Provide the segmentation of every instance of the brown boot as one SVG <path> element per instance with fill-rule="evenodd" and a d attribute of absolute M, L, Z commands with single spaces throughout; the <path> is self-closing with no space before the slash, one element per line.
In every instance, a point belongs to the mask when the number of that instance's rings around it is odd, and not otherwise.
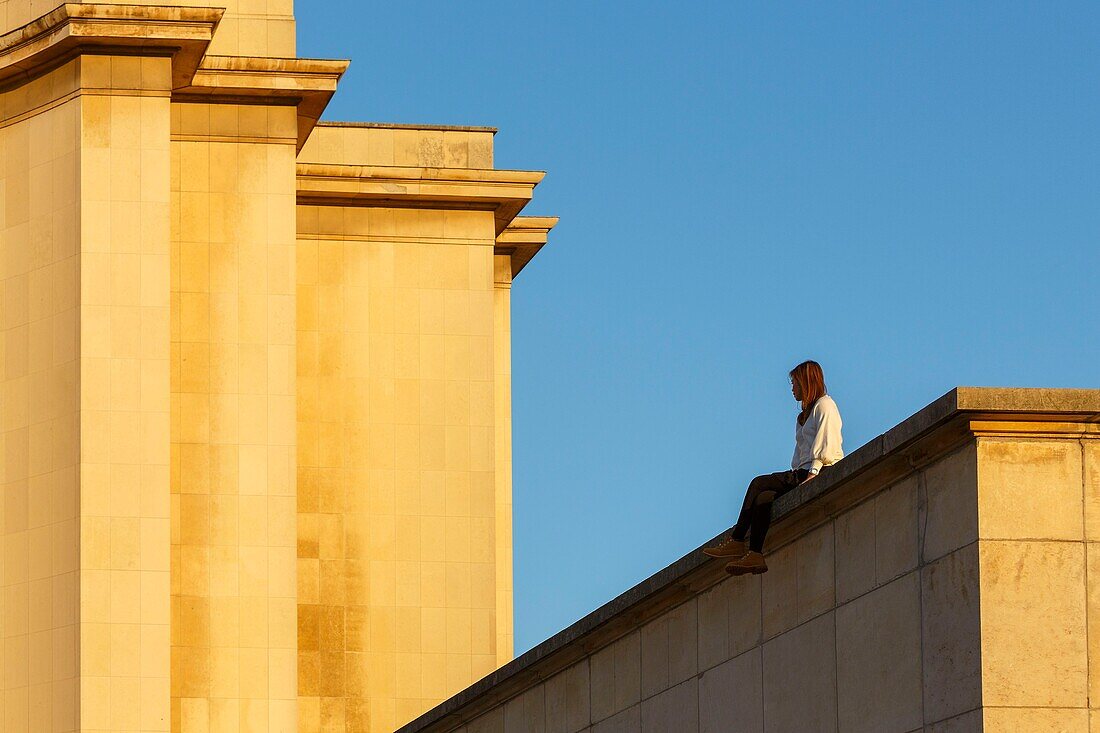
<path fill-rule="evenodd" d="M 748 550 L 747 543 L 745 540 L 737 540 L 730 537 L 722 542 L 711 547 L 704 548 L 703 553 L 711 557 L 736 559 L 744 556 Z"/>
<path fill-rule="evenodd" d="M 761 574 L 767 572 L 768 569 L 764 557 L 760 552 L 750 551 L 742 557 L 729 562 L 725 567 L 726 572 L 732 575 L 736 576 L 748 574 Z"/>

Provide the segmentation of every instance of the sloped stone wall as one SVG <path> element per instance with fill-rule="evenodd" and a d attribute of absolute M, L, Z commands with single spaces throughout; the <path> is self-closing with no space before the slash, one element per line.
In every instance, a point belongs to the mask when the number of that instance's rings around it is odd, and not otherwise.
<path fill-rule="evenodd" d="M 832 474 L 783 498 L 767 551 L 768 574 L 731 579 L 697 550 L 415 722 L 399 733 L 625 733 L 629 732 L 868 733 L 960 733 L 974 731 L 1100 731 L 1100 716 L 1090 710 L 1090 690 L 1097 687 L 1100 638 L 1090 606 L 1100 605 L 1096 544 L 1100 523 L 1100 431 L 1095 427 L 1100 391 L 1079 391 L 1064 395 L 1079 401 L 1047 403 L 1053 390 L 957 390 L 838 463 Z"/>
<path fill-rule="evenodd" d="M 974 443 L 883 489 L 834 519 L 768 553 L 768 574 L 725 579 L 462 727 L 452 730 L 475 733 L 678 731 L 756 731 L 802 733 L 809 731 L 921 731 L 928 725 L 980 707 L 978 559 L 973 507 L 976 467 Z M 929 545 L 920 528 L 937 528 Z"/>

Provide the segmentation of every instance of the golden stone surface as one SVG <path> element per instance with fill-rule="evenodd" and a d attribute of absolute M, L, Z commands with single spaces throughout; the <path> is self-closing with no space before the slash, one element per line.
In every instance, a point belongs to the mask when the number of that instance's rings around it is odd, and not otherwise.
<path fill-rule="evenodd" d="M 1 729 L 5 731 L 174 731 L 189 733 L 284 731 L 391 731 L 512 658 L 510 291 L 513 276 L 544 242 L 556 219 L 517 217 L 543 173 L 493 170 L 492 129 L 317 122 L 348 62 L 296 59 L 292 0 L 238 0 L 77 4 L 0 0 L 0 547 Z"/>

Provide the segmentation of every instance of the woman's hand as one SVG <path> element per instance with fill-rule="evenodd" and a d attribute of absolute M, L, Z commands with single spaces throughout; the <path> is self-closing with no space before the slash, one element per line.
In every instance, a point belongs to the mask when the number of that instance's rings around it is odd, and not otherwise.
<path fill-rule="evenodd" d="M 812 473 L 807 475 L 807 477 L 800 483 L 804 484 L 812 480 L 817 477 L 818 474 L 812 474 Z"/>

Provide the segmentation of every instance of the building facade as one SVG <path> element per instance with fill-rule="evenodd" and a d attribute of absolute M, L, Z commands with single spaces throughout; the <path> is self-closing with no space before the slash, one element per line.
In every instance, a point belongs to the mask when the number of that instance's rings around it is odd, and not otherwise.
<path fill-rule="evenodd" d="M 318 122 L 348 62 L 297 59 L 291 0 L 77 4 L 0 0 L 0 589 L 3 666 L 0 717 L 5 731 L 392 731 L 512 658 L 510 303 L 511 280 L 546 241 L 556 219 L 519 216 L 543 173 L 494 169 L 492 129 Z"/>
<path fill-rule="evenodd" d="M 1100 730 L 1100 454 L 1100 390 L 957 388 L 856 450 L 817 479 L 779 498 L 766 548 L 768 573 L 732 578 L 699 548 L 398 731 L 406 733 L 1090 733 Z"/>

